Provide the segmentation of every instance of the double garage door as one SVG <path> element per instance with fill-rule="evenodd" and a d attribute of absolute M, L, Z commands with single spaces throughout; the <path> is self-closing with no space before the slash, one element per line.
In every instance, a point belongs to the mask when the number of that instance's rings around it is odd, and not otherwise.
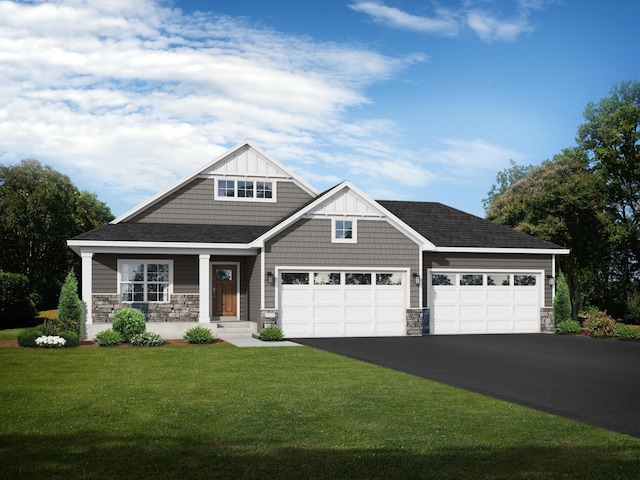
<path fill-rule="evenodd" d="M 330 337 L 403 336 L 406 332 L 407 273 L 402 271 L 311 270 L 281 270 L 278 275 L 279 315 L 283 331 L 288 338 Z"/>
<path fill-rule="evenodd" d="M 542 274 L 527 272 L 456 272 L 435 270 L 430 272 L 429 283 L 429 304 L 431 308 L 431 332 L 435 334 L 482 334 L 515 333 L 535 333 L 540 331 L 540 309 L 543 296 Z"/>

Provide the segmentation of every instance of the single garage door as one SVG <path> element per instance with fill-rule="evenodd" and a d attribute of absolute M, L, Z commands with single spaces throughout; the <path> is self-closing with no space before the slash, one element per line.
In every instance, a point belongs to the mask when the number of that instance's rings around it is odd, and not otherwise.
<path fill-rule="evenodd" d="M 406 334 L 406 305 L 407 273 L 399 271 L 342 271 L 338 270 L 324 271 L 315 270 L 301 271 L 279 271 L 279 317 L 285 336 L 295 338 L 328 337 L 402 336 Z"/>
<path fill-rule="evenodd" d="M 521 272 L 517 273 L 508 272 L 492 273 L 431 271 L 429 303 L 431 308 L 431 331 L 435 334 L 481 334 L 514 333 L 535 333 L 540 331 L 540 310 L 542 294 L 542 274 Z"/>

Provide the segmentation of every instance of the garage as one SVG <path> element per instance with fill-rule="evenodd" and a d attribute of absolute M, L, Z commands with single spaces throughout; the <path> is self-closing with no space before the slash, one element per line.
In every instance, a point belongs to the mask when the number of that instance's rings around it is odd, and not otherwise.
<path fill-rule="evenodd" d="M 406 334 L 406 305 L 408 282 L 408 273 L 404 271 L 378 270 L 338 270 L 304 269 L 306 270 L 283 270 L 278 272 L 279 296 L 279 316 L 283 331 L 287 337 L 301 338 L 324 337 L 401 336 Z"/>
<path fill-rule="evenodd" d="M 437 270 L 430 270 L 429 275 L 429 305 L 431 309 L 431 333 L 436 334 L 492 334 L 515 333 L 540 333 L 540 309 L 543 296 L 543 273 L 527 271 L 500 271 L 492 272 Z"/>

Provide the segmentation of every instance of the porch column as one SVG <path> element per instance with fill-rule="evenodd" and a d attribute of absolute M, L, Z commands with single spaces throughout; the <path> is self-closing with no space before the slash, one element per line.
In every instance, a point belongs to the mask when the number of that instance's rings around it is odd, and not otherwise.
<path fill-rule="evenodd" d="M 81 259 L 82 281 L 81 291 L 82 299 L 85 306 L 85 325 L 91 325 L 92 323 L 92 261 L 94 254 L 91 252 L 81 252 Z"/>
<path fill-rule="evenodd" d="M 210 254 L 200 254 L 199 257 L 199 323 L 210 323 L 210 300 L 211 296 L 210 263 Z"/>

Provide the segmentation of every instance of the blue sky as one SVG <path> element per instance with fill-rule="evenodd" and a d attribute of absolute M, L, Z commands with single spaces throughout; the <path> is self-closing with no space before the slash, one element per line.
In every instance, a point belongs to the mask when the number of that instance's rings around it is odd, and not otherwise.
<path fill-rule="evenodd" d="M 35 158 L 68 175 L 77 186 L 97 193 L 117 216 L 201 166 L 244 139 L 249 138 L 321 191 L 347 179 L 376 199 L 437 201 L 483 217 L 482 202 L 500 170 L 509 166 L 509 158 L 521 164 L 537 164 L 573 145 L 586 103 L 606 97 L 615 83 L 640 79 L 637 25 L 640 3 L 618 0 L 605 3 L 593 0 L 470 0 L 427 2 L 400 0 L 295 0 L 129 1 L 0 1 L 0 163 L 13 164 L 24 158 Z"/>

